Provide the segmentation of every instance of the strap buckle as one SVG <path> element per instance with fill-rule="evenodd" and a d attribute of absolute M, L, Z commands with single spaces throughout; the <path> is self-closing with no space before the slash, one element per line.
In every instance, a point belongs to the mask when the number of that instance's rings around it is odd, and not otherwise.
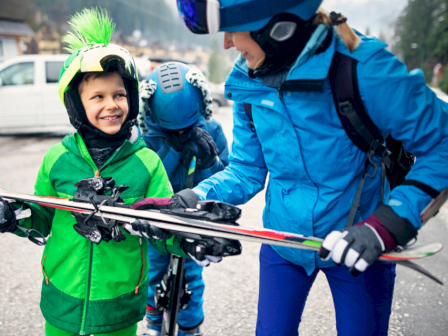
<path fill-rule="evenodd" d="M 352 114 L 354 110 L 353 105 L 348 101 L 342 101 L 344 102 L 339 102 L 339 110 L 342 115 L 346 116 Z"/>

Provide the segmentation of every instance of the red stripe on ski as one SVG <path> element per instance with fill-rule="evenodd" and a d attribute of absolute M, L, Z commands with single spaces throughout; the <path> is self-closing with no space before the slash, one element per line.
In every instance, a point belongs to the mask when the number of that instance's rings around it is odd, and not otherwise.
<path fill-rule="evenodd" d="M 232 230 L 237 231 L 242 233 L 253 234 L 256 232 L 257 236 L 266 237 L 264 238 L 282 239 L 286 239 L 290 236 L 273 231 L 266 231 L 250 230 L 244 229 L 236 226 L 231 228 Z M 227 229 L 229 227 L 224 227 L 218 224 L 213 224 L 222 228 L 226 228 Z M 290 238 L 299 239 L 296 237 L 292 237 Z M 302 239 L 306 240 L 305 238 Z"/>
<path fill-rule="evenodd" d="M 87 213 L 93 212 L 92 211 L 80 209 L 79 208 L 67 207 L 62 206 L 58 205 L 48 204 L 49 203 L 38 202 L 37 204 L 42 206 L 54 208 L 62 210 L 71 211 L 73 211 Z"/>

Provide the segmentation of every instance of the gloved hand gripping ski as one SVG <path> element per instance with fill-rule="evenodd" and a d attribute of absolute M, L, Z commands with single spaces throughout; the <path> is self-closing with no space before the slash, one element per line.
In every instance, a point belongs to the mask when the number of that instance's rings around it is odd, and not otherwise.
<path fill-rule="evenodd" d="M 382 253 L 386 251 L 392 251 L 398 246 L 405 246 L 411 239 L 416 237 L 417 231 L 409 221 L 398 216 L 389 206 L 383 205 L 365 220 L 343 230 L 331 232 L 325 239 L 323 243 L 319 254 L 321 258 L 326 259 L 332 258 L 335 263 L 339 265 L 343 264 L 350 268 L 350 272 L 355 276 L 364 271 L 377 260 Z"/>
<path fill-rule="evenodd" d="M 115 182 L 111 177 L 106 178 L 96 177 L 79 180 L 74 186 L 78 188 L 72 200 L 74 201 L 90 203 L 95 206 L 95 211 L 87 214 L 76 212 L 71 213 L 78 223 L 74 225 L 75 232 L 97 244 L 103 241 L 107 242 L 112 239 L 117 242 L 127 239 L 118 227 L 121 223 L 114 220 L 106 219 L 99 217 L 93 215 L 98 212 L 101 205 L 128 207 L 123 202 L 119 195 L 129 187 L 123 185 L 115 186 Z M 111 195 L 105 195 L 104 192 L 111 192 Z"/>
<path fill-rule="evenodd" d="M 138 210 L 158 210 L 162 213 L 203 220 L 236 225 L 235 221 L 241 216 L 241 210 L 229 204 L 213 201 L 200 201 L 196 194 L 190 189 L 185 189 L 174 195 L 172 199 L 162 199 L 148 198 L 136 201 L 131 208 Z M 193 259 L 202 266 L 208 266 L 211 262 L 215 263 L 220 261 L 223 257 L 237 255 L 241 254 L 241 245 L 239 241 L 176 231 L 169 232 L 158 228 L 145 221 L 138 220 L 130 224 L 125 224 L 124 227 L 129 233 L 148 237 L 155 230 L 159 230 L 164 233 L 173 234 L 185 239 L 182 243 L 182 248 Z M 164 239 L 170 239 L 167 234 Z"/>
<path fill-rule="evenodd" d="M 6 201 L 2 198 L 0 196 L 0 233 L 11 232 L 15 231 L 17 228 L 17 221 L 15 213 L 11 205 Z"/>
<path fill-rule="evenodd" d="M 119 207 L 132 208 L 124 203 L 119 195 L 129 187 L 123 185 L 115 186 L 115 181 L 111 178 L 96 177 L 81 180 L 75 184 L 78 189 L 71 201 L 90 203 L 94 206 L 95 210 L 89 213 L 71 212 L 78 222 L 73 227 L 79 234 L 97 244 L 103 240 L 107 242 L 113 239 L 117 242 L 127 239 L 118 226 L 124 225 L 124 229 L 131 234 L 153 239 L 171 239 L 173 235 L 186 239 L 183 244 L 184 251 L 199 261 L 219 261 L 220 257 L 241 254 L 241 246 L 238 241 L 211 237 L 188 233 L 161 229 L 145 220 L 136 220 L 131 223 L 125 223 L 95 215 L 101 213 L 101 205 Z M 174 203 L 169 199 L 148 198 L 136 201 L 131 207 L 136 210 L 159 211 L 165 213 L 185 217 L 190 217 L 227 223 L 235 222 L 241 216 L 241 210 L 228 204 L 217 202 L 199 202 L 199 211 L 196 205 L 197 201 L 193 200 L 187 190 L 184 201 L 179 201 L 179 197 L 174 197 Z M 195 209 L 189 209 L 187 205 L 193 205 Z M 109 191 L 111 195 L 104 195 Z"/>

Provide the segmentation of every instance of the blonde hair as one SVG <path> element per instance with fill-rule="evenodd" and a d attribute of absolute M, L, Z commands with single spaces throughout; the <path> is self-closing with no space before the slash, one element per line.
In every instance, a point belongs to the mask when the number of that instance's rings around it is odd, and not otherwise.
<path fill-rule="evenodd" d="M 353 30 L 349 26 L 346 22 L 347 18 L 343 15 L 339 13 L 331 12 L 329 15 L 323 8 L 319 8 L 316 13 L 313 21 L 313 25 L 326 24 L 330 26 L 336 26 L 337 28 L 336 32 L 338 36 L 342 38 L 348 50 L 352 52 L 357 49 L 357 48 L 361 42 L 361 40 Z"/>

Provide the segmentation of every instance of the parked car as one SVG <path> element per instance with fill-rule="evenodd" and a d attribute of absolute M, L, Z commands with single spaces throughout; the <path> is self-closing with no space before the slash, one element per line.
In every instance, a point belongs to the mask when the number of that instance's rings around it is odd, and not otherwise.
<path fill-rule="evenodd" d="M 68 133 L 73 130 L 66 111 L 59 98 L 58 91 L 58 80 L 60 71 L 65 61 L 69 55 L 24 55 L 11 58 L 0 64 L 0 133 L 22 133 L 55 132 Z"/>

